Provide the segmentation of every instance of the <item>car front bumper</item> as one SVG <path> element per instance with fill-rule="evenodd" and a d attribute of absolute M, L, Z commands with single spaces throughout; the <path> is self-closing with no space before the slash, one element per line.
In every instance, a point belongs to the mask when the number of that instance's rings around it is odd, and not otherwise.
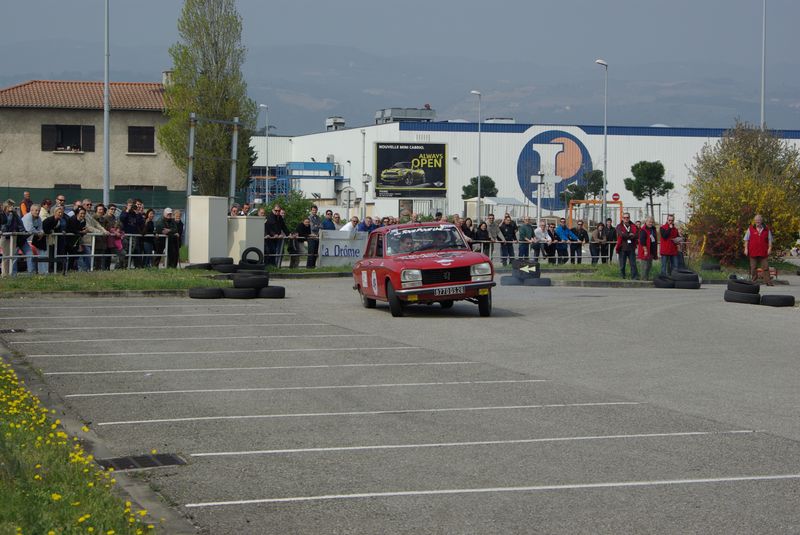
<path fill-rule="evenodd" d="M 396 295 L 401 299 L 407 301 L 431 301 L 458 300 L 475 297 L 481 294 L 481 290 L 487 290 L 497 285 L 494 281 L 483 281 L 460 284 L 430 286 L 418 288 L 396 290 Z M 445 295 L 435 295 L 436 289 L 445 289 L 454 287 L 455 286 L 464 286 L 464 292 L 455 294 Z"/>

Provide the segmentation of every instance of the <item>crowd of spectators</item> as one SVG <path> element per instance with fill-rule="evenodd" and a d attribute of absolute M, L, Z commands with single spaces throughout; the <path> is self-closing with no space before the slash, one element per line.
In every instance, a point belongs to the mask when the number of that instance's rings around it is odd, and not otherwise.
<path fill-rule="evenodd" d="M 107 206 L 88 198 L 76 200 L 70 205 L 66 205 L 66 197 L 62 194 L 55 195 L 55 202 L 47 198 L 36 204 L 31 200 L 29 192 L 25 192 L 18 207 L 13 199 L 5 200 L 0 217 L 0 252 L 3 256 L 2 267 L 4 275 L 15 275 L 24 269 L 28 274 L 45 274 L 49 272 L 103 270 L 127 268 L 157 267 L 163 262 L 166 267 L 177 267 L 184 227 L 181 211 L 164 208 L 157 220 L 154 209 L 145 209 L 142 199 L 128 199 L 123 209 L 112 203 Z"/>

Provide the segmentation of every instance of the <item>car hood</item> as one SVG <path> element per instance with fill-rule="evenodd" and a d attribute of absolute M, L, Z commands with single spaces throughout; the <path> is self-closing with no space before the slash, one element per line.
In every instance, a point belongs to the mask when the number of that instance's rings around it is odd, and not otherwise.
<path fill-rule="evenodd" d="M 453 267 L 459 267 L 472 265 L 478 263 L 488 261 L 483 254 L 469 251 L 421 251 L 423 252 L 394 256 L 392 259 L 402 265 L 403 268 L 418 269 L 443 269 Z"/>

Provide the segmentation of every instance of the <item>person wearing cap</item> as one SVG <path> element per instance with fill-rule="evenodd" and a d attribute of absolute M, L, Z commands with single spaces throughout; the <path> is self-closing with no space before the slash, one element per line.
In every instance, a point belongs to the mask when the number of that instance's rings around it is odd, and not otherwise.
<path fill-rule="evenodd" d="M 179 255 L 179 235 L 178 228 L 173 216 L 173 210 L 168 207 L 163 210 L 161 218 L 156 226 L 156 234 L 166 236 L 166 241 L 167 261 L 166 266 L 169 268 L 177 268 Z"/>

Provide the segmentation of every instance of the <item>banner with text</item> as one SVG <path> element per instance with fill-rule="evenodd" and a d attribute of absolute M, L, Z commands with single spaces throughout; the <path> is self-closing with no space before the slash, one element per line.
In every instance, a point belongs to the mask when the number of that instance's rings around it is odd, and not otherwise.
<path fill-rule="evenodd" d="M 375 189 L 377 197 L 413 198 L 446 197 L 446 144 L 418 143 L 387 143 L 379 142 L 375 144 L 376 150 Z"/>
<path fill-rule="evenodd" d="M 319 263 L 320 267 L 331 266 L 354 265 L 356 261 L 362 258 L 367 242 L 368 236 L 368 232 L 320 230 Z"/>

